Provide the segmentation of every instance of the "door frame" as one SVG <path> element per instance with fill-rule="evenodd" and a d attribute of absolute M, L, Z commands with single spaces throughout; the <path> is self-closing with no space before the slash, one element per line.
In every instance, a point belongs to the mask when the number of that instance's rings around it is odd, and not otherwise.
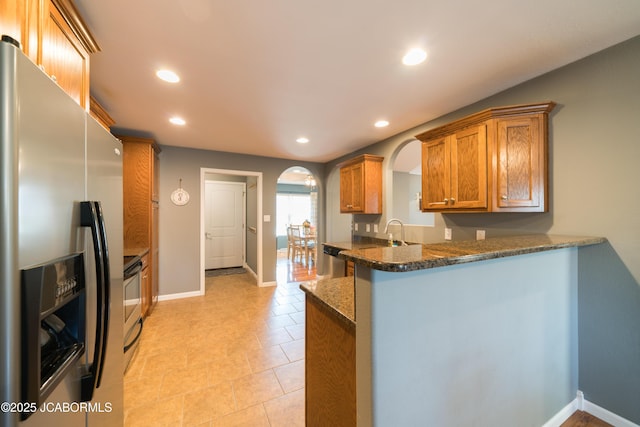
<path fill-rule="evenodd" d="M 242 224 L 241 237 L 242 241 L 241 246 L 241 250 L 242 266 L 246 268 L 246 233 L 247 229 L 246 222 L 247 213 L 246 206 L 246 191 L 247 187 L 246 182 L 223 181 L 215 180 L 209 180 L 205 179 L 205 197 L 202 199 L 205 206 L 203 213 L 206 212 L 206 187 L 207 183 L 220 184 L 230 184 L 235 185 L 242 188 L 242 199 L 243 203 L 242 208 Z M 206 263 L 206 237 L 205 239 L 205 270 L 207 266 Z M 204 231 L 206 236 L 206 219 L 205 222 L 205 230 Z"/>
<path fill-rule="evenodd" d="M 263 220 L 263 176 L 262 172 L 220 169 L 214 168 L 206 168 L 202 167 L 200 170 L 200 294 L 205 295 L 205 240 L 204 236 L 205 230 L 205 205 L 204 201 L 205 197 L 205 189 L 206 173 L 240 176 L 250 176 L 257 177 L 257 211 L 256 215 L 257 219 L 256 223 L 257 245 L 257 254 L 256 258 L 257 262 L 257 272 L 254 272 L 256 278 L 257 286 L 263 286 L 263 228 L 262 224 Z M 246 222 L 246 208 L 245 211 L 245 228 L 247 227 Z M 245 251 L 245 265 L 246 263 L 246 249 Z"/>

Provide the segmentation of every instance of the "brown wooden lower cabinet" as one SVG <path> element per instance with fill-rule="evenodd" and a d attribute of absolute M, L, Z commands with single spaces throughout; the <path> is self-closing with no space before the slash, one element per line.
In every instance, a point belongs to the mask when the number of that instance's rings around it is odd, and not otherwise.
<path fill-rule="evenodd" d="M 354 265 L 353 261 L 347 261 L 349 260 L 345 261 L 345 276 L 354 276 Z"/>
<path fill-rule="evenodd" d="M 306 352 L 305 359 L 306 426 L 356 426 L 357 421 L 356 400 L 356 389 L 355 328 L 349 328 L 345 323 L 340 321 L 325 307 L 307 298 L 306 303 L 306 335 L 305 340 Z"/>
<path fill-rule="evenodd" d="M 148 261 L 149 255 L 147 254 L 142 257 L 142 261 L 143 265 L 140 275 L 141 306 L 141 310 L 144 315 L 148 315 L 152 306 L 152 295 L 151 284 L 149 278 L 149 263 Z"/>

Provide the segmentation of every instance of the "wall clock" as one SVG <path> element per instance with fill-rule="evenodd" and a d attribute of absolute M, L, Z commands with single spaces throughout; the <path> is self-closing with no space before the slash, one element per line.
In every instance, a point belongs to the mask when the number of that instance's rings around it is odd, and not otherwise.
<path fill-rule="evenodd" d="M 181 180 L 180 178 L 180 183 L 179 188 L 173 191 L 171 195 L 171 200 L 174 204 L 178 206 L 182 206 L 187 204 L 189 200 L 189 193 L 181 187 L 182 178 Z"/>

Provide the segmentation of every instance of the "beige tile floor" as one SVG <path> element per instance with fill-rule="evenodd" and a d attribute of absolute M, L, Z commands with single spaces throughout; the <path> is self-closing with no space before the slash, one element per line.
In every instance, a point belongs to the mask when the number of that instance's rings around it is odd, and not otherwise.
<path fill-rule="evenodd" d="M 125 427 L 145 426 L 282 426 L 291 427 L 304 425 L 304 295 L 297 283 L 280 284 L 276 287 L 258 288 L 250 274 L 206 278 L 206 296 L 160 302 L 145 322 L 144 331 L 137 354 L 125 376 L 124 391 L 125 415 Z"/>

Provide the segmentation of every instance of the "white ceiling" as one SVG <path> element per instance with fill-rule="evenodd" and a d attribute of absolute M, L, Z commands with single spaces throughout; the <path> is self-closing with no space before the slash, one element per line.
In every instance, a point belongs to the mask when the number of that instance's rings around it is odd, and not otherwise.
<path fill-rule="evenodd" d="M 640 0 L 547 0 L 525 1 L 501 0 L 484 1 L 466 0 L 322 0 L 75 0 L 78 7 L 102 49 L 91 57 L 91 92 L 116 121 L 116 127 L 151 135 L 161 144 L 320 162 L 325 162 L 391 136 L 612 45 L 640 34 Z M 429 53 L 426 63 L 412 67 L 401 65 L 401 57 L 408 48 L 421 46 Z M 160 81 L 153 74 L 159 67 L 173 68 L 183 80 L 174 86 Z M 173 114 L 185 118 L 187 125 L 179 128 L 167 122 Z M 383 117 L 391 123 L 386 129 L 373 128 L 373 122 Z M 294 140 L 303 135 L 311 141 L 303 146 Z"/>

